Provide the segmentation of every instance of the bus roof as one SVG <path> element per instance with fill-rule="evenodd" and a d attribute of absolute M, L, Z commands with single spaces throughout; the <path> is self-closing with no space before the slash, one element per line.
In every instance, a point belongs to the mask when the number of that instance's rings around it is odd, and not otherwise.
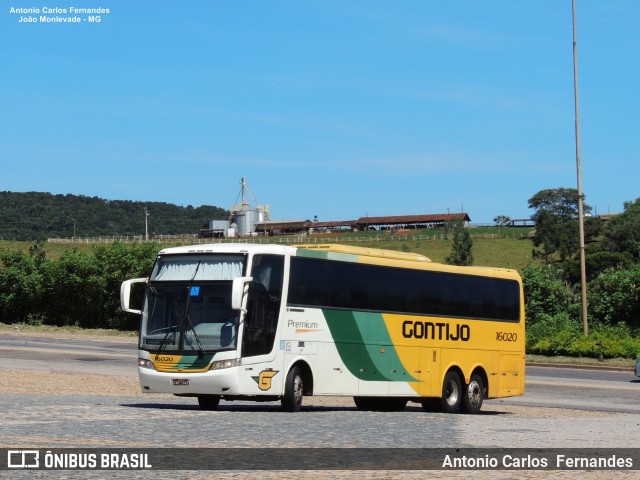
<path fill-rule="evenodd" d="M 520 279 L 520 275 L 513 269 L 481 266 L 467 266 L 463 267 L 432 262 L 428 257 L 417 253 L 411 253 L 364 247 L 359 247 L 341 244 L 299 244 L 288 246 L 272 244 L 232 243 L 214 243 L 206 244 L 163 248 L 158 255 L 195 254 L 224 253 L 228 254 L 237 253 L 289 254 L 310 257 L 394 267 L 446 271 L 453 273 Z"/>
<path fill-rule="evenodd" d="M 286 250 L 292 248 L 287 246 L 271 244 L 235 243 L 212 243 L 208 244 L 198 244 L 185 246 L 169 247 L 160 250 L 159 255 L 194 254 L 221 253 L 235 253 L 264 252 L 283 254 Z"/>
<path fill-rule="evenodd" d="M 292 247 L 299 249 L 299 256 L 302 250 L 308 252 L 302 256 L 330 259 L 340 261 L 348 261 L 394 267 L 444 271 L 461 274 L 520 279 L 520 275 L 514 269 L 480 266 L 460 266 L 437 263 L 433 262 L 426 256 L 416 253 L 399 252 L 390 250 L 351 246 L 339 244 L 299 244 Z"/>
<path fill-rule="evenodd" d="M 373 248 L 350 246 L 341 244 L 301 244 L 293 246 L 297 248 L 311 249 L 329 252 L 380 258 L 409 261 L 422 262 L 432 262 L 429 258 L 423 255 L 415 253 L 400 252 L 396 251 Z"/>

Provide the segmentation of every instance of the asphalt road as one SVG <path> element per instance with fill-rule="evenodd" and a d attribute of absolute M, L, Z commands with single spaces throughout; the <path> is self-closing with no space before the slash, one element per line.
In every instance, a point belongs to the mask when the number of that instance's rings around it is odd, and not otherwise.
<path fill-rule="evenodd" d="M 26 334 L 0 336 L 0 356 L 2 368 L 9 369 L 104 374 L 126 377 L 137 377 L 136 358 L 136 338 L 84 337 L 57 337 Z M 602 369 L 564 368 L 537 366 L 528 366 L 526 373 L 526 394 L 521 397 L 492 400 L 486 403 L 543 407 L 567 408 L 594 411 L 640 413 L 640 379 L 634 376 L 633 372 Z"/>
<path fill-rule="evenodd" d="M 2 368 L 9 369 L 94 374 L 107 374 L 119 376 L 137 376 L 137 339 L 133 338 L 107 337 L 61 336 L 22 334 L 13 333 L 6 335 L 0 335 L 0 356 Z"/>
<path fill-rule="evenodd" d="M 528 366 L 526 370 L 526 391 L 524 396 L 511 398 L 502 400 L 505 404 L 544 407 L 567 408 L 598 412 L 613 412 L 640 413 L 640 378 L 636 377 L 631 369 L 627 371 L 610 370 L 606 369 L 566 368 L 534 366 Z M 490 402 L 498 402 L 501 400 L 494 400 Z"/>
<path fill-rule="evenodd" d="M 33 382 L 36 376 L 42 379 L 72 378 L 66 372 L 99 375 L 106 388 L 91 393 L 82 385 L 74 391 L 59 389 L 47 392 L 37 390 L 2 392 L 0 387 L 0 448 L 17 449 L 95 448 L 99 449 L 186 448 L 286 448 L 293 455 L 301 448 L 443 448 L 458 451 L 471 448 L 493 449 L 492 454 L 499 455 L 507 449 L 556 448 L 611 448 L 616 455 L 624 449 L 640 448 L 640 438 L 636 432 L 640 423 L 640 385 L 631 372 L 529 366 L 527 370 L 527 393 L 522 397 L 487 401 L 479 415 L 456 415 L 426 412 L 417 404 L 411 402 L 403 412 L 369 412 L 357 410 L 351 399 L 324 397 L 305 398 L 302 412 L 284 413 L 278 403 L 222 402 L 217 411 L 201 411 L 195 400 L 164 395 L 141 395 L 137 389 L 136 340 L 80 337 L 69 338 L 18 334 L 0 335 L 0 374 L 14 382 Z M 278 473 L 268 472 L 185 472 L 148 472 L 134 476 L 156 480 L 167 478 L 284 478 Z M 506 471 L 478 472 L 460 471 L 437 475 L 452 478 L 549 478 L 549 471 L 514 472 Z M 51 477 L 50 472 L 12 472 L 11 478 L 104 478 L 105 472 L 70 472 L 58 477 Z M 355 470 L 338 475 L 334 472 L 295 472 L 286 478 L 362 478 L 363 474 Z M 579 477 L 589 479 L 632 478 L 635 472 L 583 471 Z M 370 479 L 403 478 L 425 478 L 425 472 L 369 472 L 365 475 Z M 109 472 L 109 478 L 131 478 L 132 472 Z M 575 472 L 555 472 L 554 478 L 575 478 Z M 127 388 L 117 390 L 108 388 L 109 383 L 119 383 Z M 88 381 L 95 381 L 95 376 L 87 376 Z"/>

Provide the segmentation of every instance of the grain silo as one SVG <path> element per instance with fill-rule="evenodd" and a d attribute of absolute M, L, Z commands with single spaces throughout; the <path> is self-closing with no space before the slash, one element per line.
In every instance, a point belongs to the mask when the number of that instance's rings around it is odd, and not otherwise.
<path fill-rule="evenodd" d="M 249 190 L 246 184 L 246 179 L 242 176 L 241 183 L 241 203 L 235 205 L 231 211 L 232 222 L 238 226 L 236 231 L 238 236 L 249 236 L 256 235 L 256 225 L 261 222 L 269 221 L 269 211 L 268 206 L 258 205 L 256 200 Z M 247 199 L 247 192 L 256 204 L 252 206 Z"/>

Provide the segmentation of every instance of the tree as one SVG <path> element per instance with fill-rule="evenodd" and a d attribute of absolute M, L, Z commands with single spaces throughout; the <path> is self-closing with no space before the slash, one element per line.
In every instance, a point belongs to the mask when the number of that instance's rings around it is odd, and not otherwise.
<path fill-rule="evenodd" d="M 548 261 L 553 254 L 557 254 L 562 262 L 570 258 L 579 250 L 578 219 L 578 193 L 576 189 L 569 188 L 543 189 L 529 199 L 529 208 L 537 210 L 531 217 L 536 223 L 536 229 L 532 240 L 535 247 L 541 247 L 541 251 L 534 251 L 534 256 L 541 256 Z M 587 205 L 583 205 L 584 213 L 590 213 L 591 207 Z"/>
<path fill-rule="evenodd" d="M 473 264 L 473 257 L 472 252 L 473 242 L 469 232 L 460 221 L 453 228 L 454 232 L 452 250 L 450 255 L 445 260 L 448 264 L 464 266 L 468 266 Z"/>
<path fill-rule="evenodd" d="M 556 265 L 546 266 L 539 266 L 529 265 L 522 270 L 523 287 L 525 300 L 525 307 L 526 319 L 529 326 L 549 317 L 556 317 L 562 313 L 571 312 L 577 310 L 571 306 L 577 304 L 576 296 L 572 289 L 563 279 L 563 273 Z"/>
<path fill-rule="evenodd" d="M 640 265 L 636 264 L 627 269 L 616 269 L 605 271 L 590 283 L 591 293 L 589 307 L 591 317 L 598 322 L 610 325 L 625 324 L 634 329 L 640 328 Z"/>
<path fill-rule="evenodd" d="M 624 207 L 624 212 L 610 219 L 604 230 L 603 249 L 610 252 L 625 253 L 629 254 L 636 260 L 640 260 L 640 197 L 633 202 L 625 202 Z"/>
<path fill-rule="evenodd" d="M 568 259 L 579 249 L 578 224 L 577 220 L 562 221 L 558 216 L 546 211 L 542 211 L 537 215 L 536 222 L 536 228 L 532 240 L 535 247 L 540 247 L 541 249 L 533 252 L 534 257 L 541 257 L 549 262 L 553 254 L 557 254 L 562 262 Z"/>
<path fill-rule="evenodd" d="M 0 238 L 22 240 L 38 240 L 55 237 L 114 235 L 144 235 L 144 208 L 153 212 L 152 222 L 153 232 L 160 234 L 197 233 L 204 222 L 213 219 L 226 219 L 229 215 L 228 211 L 213 206 L 185 207 L 159 202 L 137 202 L 118 200 L 104 200 L 97 197 L 91 197 L 71 195 L 53 195 L 49 193 L 31 192 L 24 193 L 12 192 L 0 192 Z"/>
<path fill-rule="evenodd" d="M 535 209 L 536 213 L 532 215 L 532 219 L 536 220 L 539 213 L 544 211 L 552 214 L 564 220 L 574 220 L 578 218 L 578 194 L 577 189 L 569 188 L 558 188 L 556 189 L 549 189 L 541 190 L 529 199 L 529 208 Z M 587 205 L 583 205 L 585 215 L 591 212 L 591 207 Z"/>
<path fill-rule="evenodd" d="M 509 225 L 511 221 L 511 218 L 507 216 L 503 215 L 498 215 L 493 219 L 494 223 L 497 227 L 505 227 Z"/>

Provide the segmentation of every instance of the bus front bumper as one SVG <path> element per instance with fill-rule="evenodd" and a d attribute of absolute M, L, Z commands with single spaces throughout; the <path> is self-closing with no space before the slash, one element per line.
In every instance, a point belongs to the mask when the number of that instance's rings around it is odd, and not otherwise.
<path fill-rule="evenodd" d="M 238 367 L 196 373 L 162 372 L 143 367 L 138 367 L 140 386 L 143 393 L 165 393 L 179 395 L 235 395 L 240 393 Z"/>

